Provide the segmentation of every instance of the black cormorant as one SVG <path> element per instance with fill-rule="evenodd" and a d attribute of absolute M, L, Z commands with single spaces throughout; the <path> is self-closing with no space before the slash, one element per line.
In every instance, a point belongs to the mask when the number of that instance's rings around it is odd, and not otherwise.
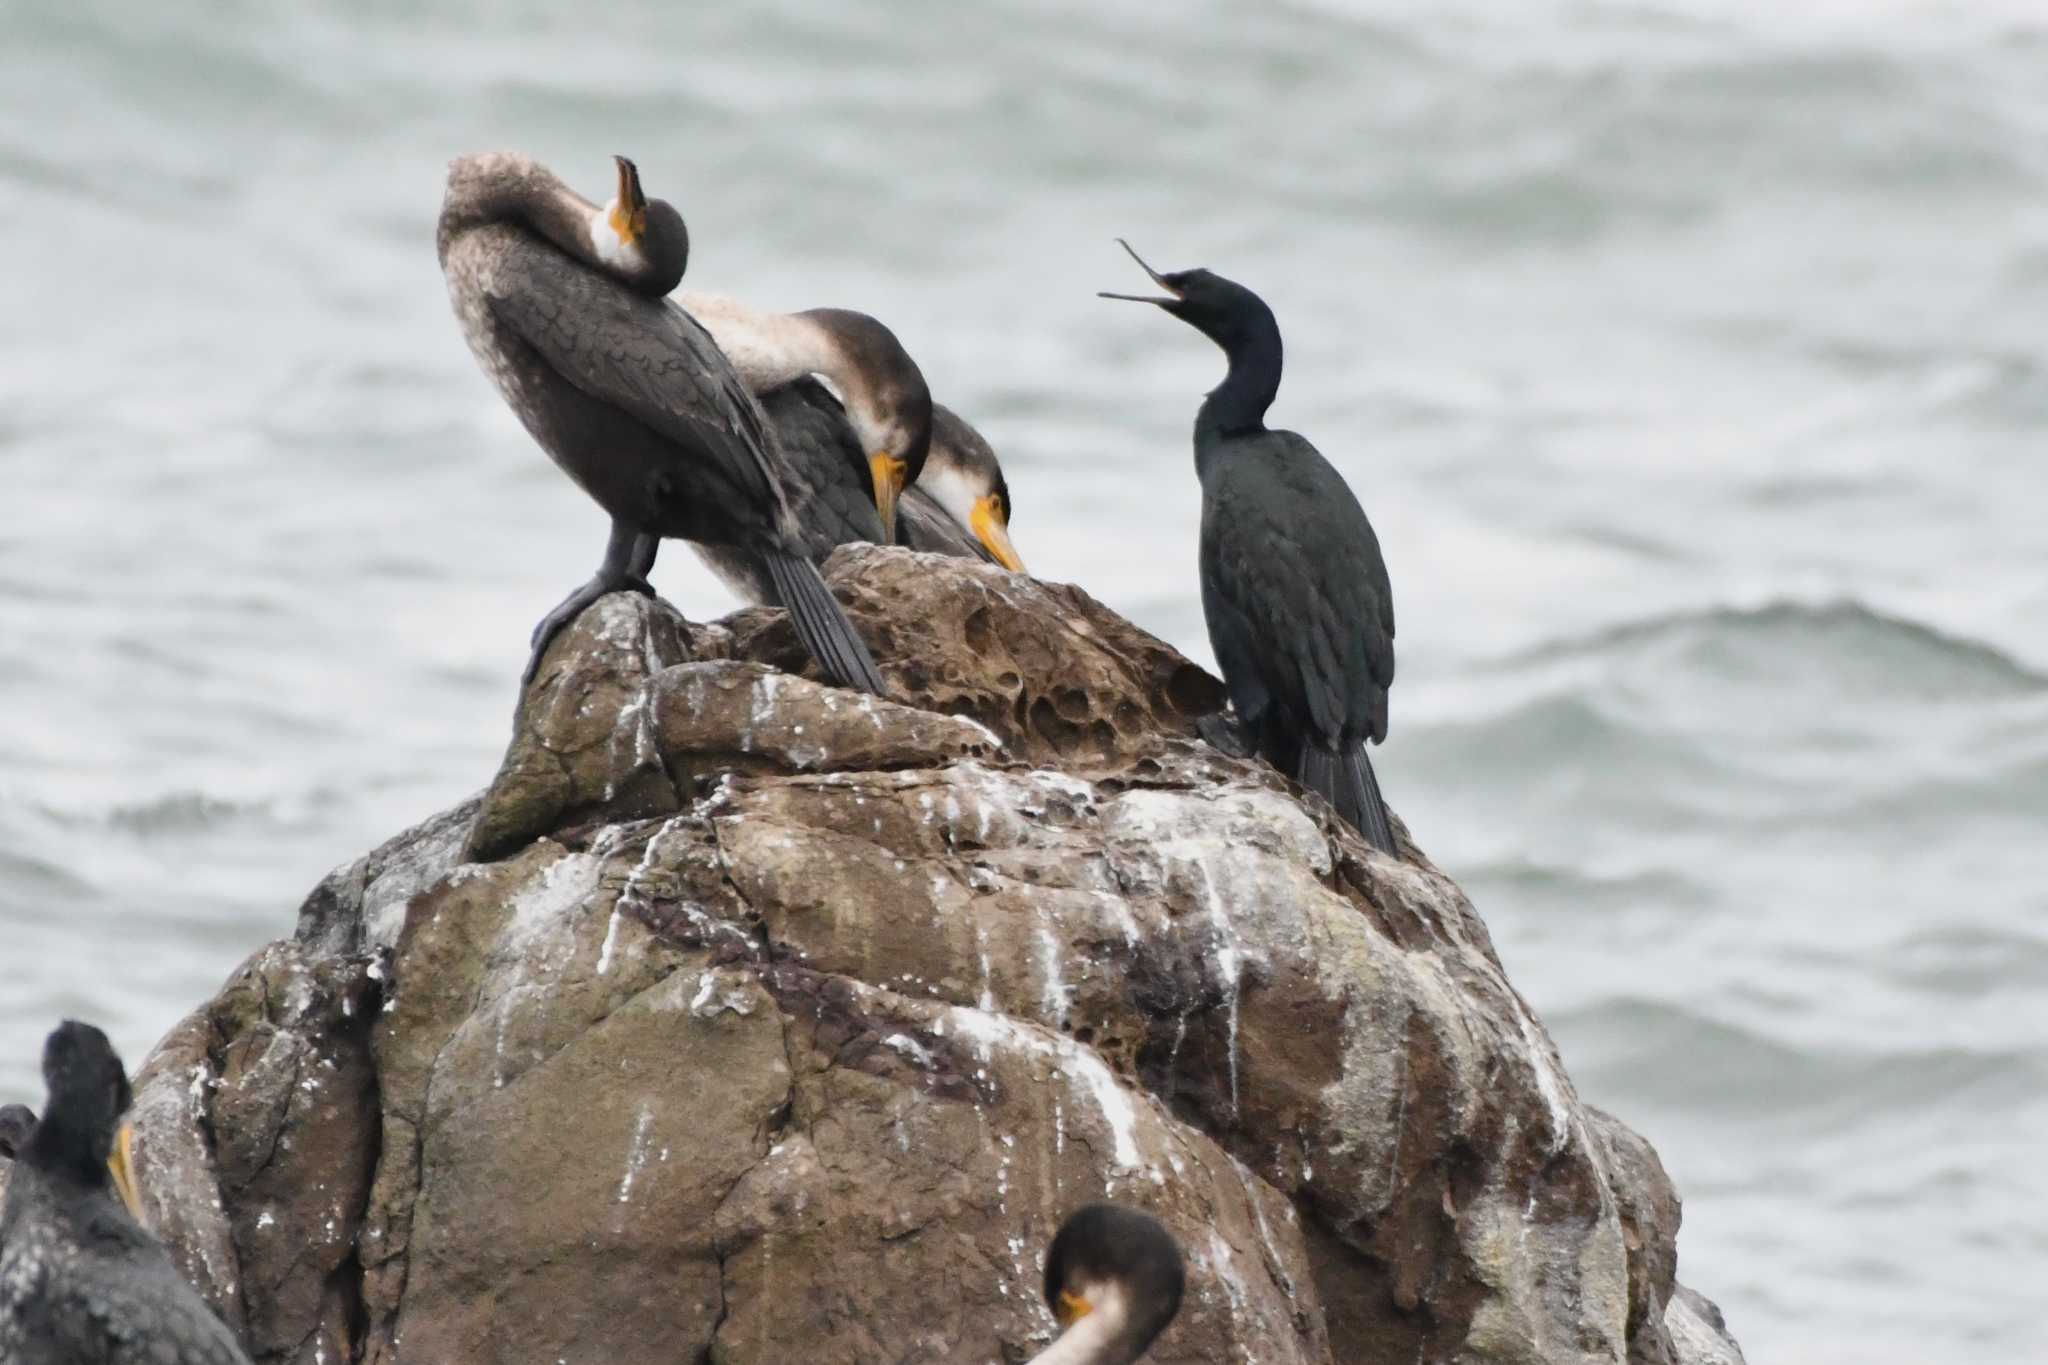
<path fill-rule="evenodd" d="M 613 519 L 606 555 L 596 574 L 547 615 L 536 629 L 526 675 L 531 678 L 551 637 L 598 597 L 618 589 L 654 593 L 646 579 L 662 537 L 739 546 L 759 557 L 806 647 L 836 682 L 878 693 L 882 687 L 871 657 L 801 546 L 784 483 L 784 460 L 760 407 L 703 328 L 665 297 L 680 281 L 688 258 L 688 230 L 672 205 L 645 197 L 634 164 L 617 157 L 618 193 L 603 208 L 590 203 L 530 158 L 504 153 L 464 157 L 452 162 L 437 232 L 438 252 L 458 320 L 478 361 L 537 442 Z"/>
<path fill-rule="evenodd" d="M 0 1361 L 58 1365 L 250 1365 L 234 1337 L 178 1272 L 164 1246 L 138 1222 L 139 1202 L 129 1170 L 128 1130 L 119 1120 L 131 1101 L 129 1081 L 103 1032 L 69 1020 L 49 1036 L 42 1059 L 49 1101 L 18 1152 L 0 1215 Z"/>
<path fill-rule="evenodd" d="M 1012 510 L 1009 490 L 996 454 L 979 432 L 944 405 L 934 404 L 931 448 L 919 481 L 905 490 L 899 509 L 899 542 L 918 551 L 984 559 L 1017 573 L 1026 569 L 1010 540 L 1008 529 Z"/>
<path fill-rule="evenodd" d="M 1161 1222 L 1146 1213 L 1112 1204 L 1098 1203 L 1082 1207 L 1067 1219 L 1054 1238 L 1045 1262 L 1044 1296 L 1063 1330 L 1053 1344 L 1033 1359 L 1032 1365 L 1127 1365 L 1138 1360 L 1176 1316 L 1184 1290 L 1184 1272 L 1180 1250 Z"/>
<path fill-rule="evenodd" d="M 1379 850 L 1394 854 L 1391 823 L 1363 744 L 1384 740 L 1394 671 L 1394 613 L 1387 570 L 1372 526 L 1341 474 L 1296 432 L 1269 430 L 1263 421 L 1282 376 L 1282 342 L 1273 311 L 1251 290 L 1202 268 L 1161 275 L 1120 242 L 1168 298 L 1104 293 L 1108 297 L 1155 304 L 1211 337 L 1228 356 L 1228 374 L 1199 407 L 1194 432 L 1195 463 L 1204 492 L 1199 561 L 1203 604 L 1212 647 L 1237 714 L 1251 740 L 1269 761 L 1324 797 Z"/>

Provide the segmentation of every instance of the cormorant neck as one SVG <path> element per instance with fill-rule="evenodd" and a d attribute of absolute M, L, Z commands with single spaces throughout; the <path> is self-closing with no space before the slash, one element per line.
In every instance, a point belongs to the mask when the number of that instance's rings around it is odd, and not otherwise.
<path fill-rule="evenodd" d="M 726 295 L 681 290 L 673 298 L 707 330 L 750 390 L 759 396 L 810 374 L 820 374 L 831 380 L 843 397 L 857 377 L 830 331 L 805 316 L 758 310 Z"/>
<path fill-rule="evenodd" d="M 96 1131 L 94 1126 L 54 1102 L 29 1134 L 16 1159 L 48 1175 L 92 1190 L 111 1190 L 112 1180 L 107 1164 L 111 1151 L 110 1136 Z"/>
<path fill-rule="evenodd" d="M 1228 338 L 1215 338 L 1228 356 L 1229 368 L 1224 381 L 1207 395 L 1198 415 L 1197 427 L 1223 436 L 1263 430 L 1265 414 L 1276 396 L 1282 372 L 1283 349 L 1277 322 L 1269 308 L 1255 299 L 1257 306 L 1242 313 Z"/>

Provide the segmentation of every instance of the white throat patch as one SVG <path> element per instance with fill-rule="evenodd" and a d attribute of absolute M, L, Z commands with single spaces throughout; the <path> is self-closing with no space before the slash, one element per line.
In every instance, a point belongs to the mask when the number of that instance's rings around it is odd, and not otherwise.
<path fill-rule="evenodd" d="M 920 487 L 969 533 L 973 534 L 972 516 L 975 505 L 982 495 L 964 473 L 954 466 L 936 464 L 928 461 L 917 482 Z"/>
<path fill-rule="evenodd" d="M 598 257 L 608 265 L 621 268 L 637 268 L 644 265 L 644 258 L 638 247 L 627 243 L 610 223 L 611 216 L 619 203 L 615 197 L 599 210 L 590 220 L 589 233 L 593 248 Z"/>

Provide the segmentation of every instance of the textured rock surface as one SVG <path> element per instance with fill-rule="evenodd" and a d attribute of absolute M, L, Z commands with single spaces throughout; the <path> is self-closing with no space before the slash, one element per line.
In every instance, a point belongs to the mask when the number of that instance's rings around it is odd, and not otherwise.
<path fill-rule="evenodd" d="M 1021 1361 L 1052 1336 L 1037 1290 L 1041 1250 L 1064 1212 L 1104 1193 L 1153 1209 L 1182 1237 L 1191 1261 L 1189 1301 L 1152 1360 L 1266 1362 L 1740 1360 L 1710 1303 L 1674 1289 L 1678 1200 L 1647 1142 L 1580 1102 L 1461 892 L 1406 844 L 1402 861 L 1381 858 L 1275 774 L 1192 738 L 1220 696 L 1213 679 L 1081 594 L 962 562 L 861 548 L 836 554 L 829 573 L 904 707 L 785 676 L 795 644 L 775 612 L 692 628 L 644 598 L 610 597 L 566 635 L 524 703 L 504 769 L 487 793 L 334 873 L 303 907 L 298 938 L 260 953 L 160 1047 L 141 1083 L 142 1169 L 185 1264 L 264 1360 Z"/>

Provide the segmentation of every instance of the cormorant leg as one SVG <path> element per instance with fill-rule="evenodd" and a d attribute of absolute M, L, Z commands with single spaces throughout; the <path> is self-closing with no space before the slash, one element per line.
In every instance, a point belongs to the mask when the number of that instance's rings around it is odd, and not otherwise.
<path fill-rule="evenodd" d="M 659 536 L 648 533 L 640 533 L 632 549 L 629 571 L 633 576 L 645 581 L 655 564 L 661 541 Z"/>
<path fill-rule="evenodd" d="M 542 657 L 555 635 L 571 623 L 590 605 L 611 592 L 626 590 L 652 597 L 657 595 L 642 573 L 636 569 L 636 558 L 641 548 L 642 537 L 636 528 L 615 519 L 612 525 L 603 561 L 591 579 L 575 590 L 543 618 L 532 634 L 530 655 L 521 681 L 529 684 L 536 674 Z M 653 556 L 649 553 L 646 560 L 651 564 Z"/>

